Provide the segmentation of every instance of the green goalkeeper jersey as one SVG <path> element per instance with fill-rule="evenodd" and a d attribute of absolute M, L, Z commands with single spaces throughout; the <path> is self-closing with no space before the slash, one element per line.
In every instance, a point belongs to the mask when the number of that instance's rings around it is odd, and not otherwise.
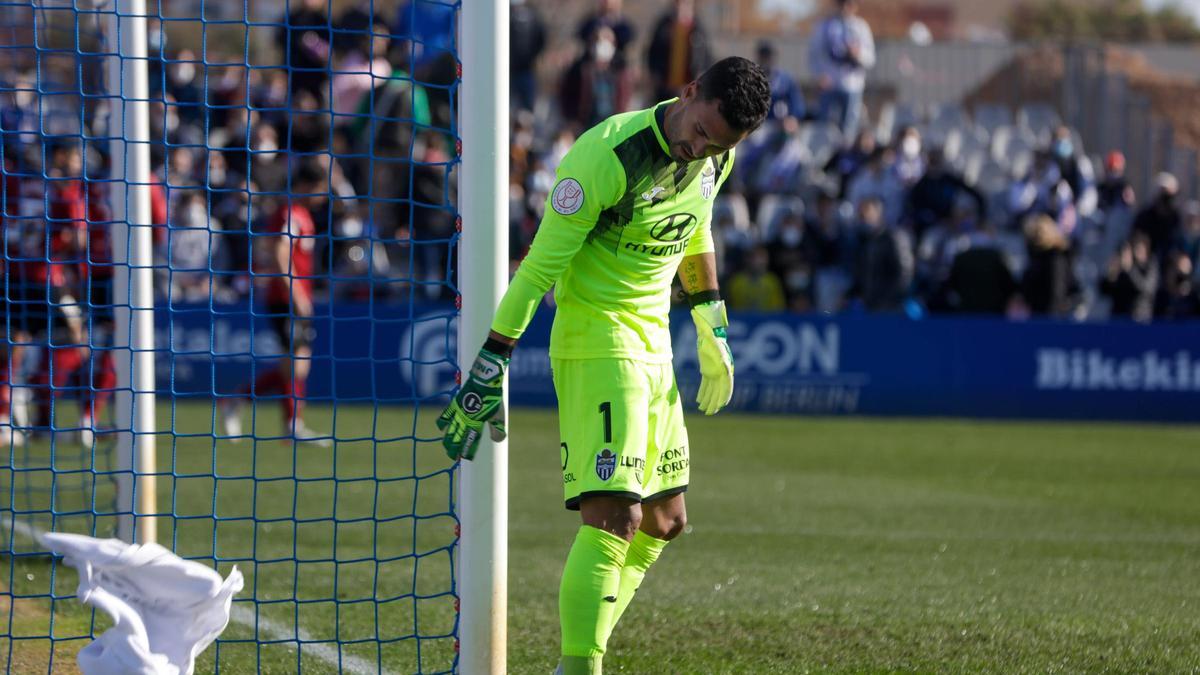
<path fill-rule="evenodd" d="M 511 338 L 520 338 L 544 294 L 554 284 L 557 310 L 551 336 L 550 357 L 560 359 L 623 358 L 660 363 L 672 360 L 668 318 L 672 280 L 683 257 L 712 252 L 711 215 L 715 196 L 733 168 L 734 151 L 688 163 L 677 163 L 670 155 L 662 130 L 667 101 L 649 109 L 616 115 L 582 134 L 557 168 L 557 182 L 548 199 L 543 219 L 530 249 L 499 306 L 492 329 Z"/>

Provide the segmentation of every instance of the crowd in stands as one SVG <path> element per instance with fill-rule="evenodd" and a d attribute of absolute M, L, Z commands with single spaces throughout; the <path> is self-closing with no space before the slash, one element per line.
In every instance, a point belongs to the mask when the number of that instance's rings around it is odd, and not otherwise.
<path fill-rule="evenodd" d="M 1015 110 L 983 104 L 970 111 L 957 104 L 920 107 L 892 101 L 871 112 L 863 107 L 863 89 L 875 56 L 870 27 L 858 16 L 856 0 L 833 0 L 828 15 L 816 23 L 809 44 L 810 74 L 793 73 L 779 67 L 772 43 L 762 42 L 755 55 L 771 79 L 773 98 L 769 121 L 739 147 L 735 174 L 718 197 L 713 222 L 725 292 L 732 309 L 768 312 L 895 312 L 915 317 L 941 313 L 986 314 L 1019 318 L 1041 316 L 1079 320 L 1121 317 L 1142 321 L 1198 316 L 1200 305 L 1195 287 L 1200 251 L 1200 203 L 1180 200 L 1180 185 L 1169 173 L 1157 177 L 1153 194 L 1137 196 L 1125 176 L 1121 150 L 1097 147 L 1088 155 L 1077 131 L 1063 125 L 1052 106 L 1034 101 Z M 602 0 L 578 29 L 579 57 L 563 74 L 554 103 L 527 90 L 513 97 L 511 216 L 514 261 L 532 241 L 557 164 L 578 134 L 608 115 L 668 98 L 677 83 L 702 69 L 712 58 L 706 31 L 689 0 L 676 0 L 648 36 L 642 69 L 634 68 L 635 26 L 623 16 L 620 0 Z M 514 44 L 541 45 L 528 37 L 545 33 L 534 9 L 526 4 L 513 19 Z M 518 62 L 530 73 L 537 56 L 526 52 Z"/>
<path fill-rule="evenodd" d="M 1200 259 L 1200 204 L 1179 199 L 1180 187 L 1168 173 L 1158 177 L 1154 194 L 1136 195 L 1126 180 L 1120 149 L 1084 148 L 1078 133 L 1062 125 L 1052 107 L 1035 103 L 1020 107 L 940 105 L 926 108 L 894 102 L 866 111 L 862 93 L 875 57 L 870 27 L 857 14 L 857 0 L 834 0 L 809 40 L 809 74 L 781 69 L 771 43 L 763 42 L 754 55 L 770 76 L 773 98 L 769 121 L 738 148 L 737 169 L 717 200 L 712 222 L 729 306 L 748 311 L 962 313 L 1089 319 L 1123 315 L 1140 321 L 1195 316 L 1200 310 L 1195 285 Z M 452 291 L 456 151 L 453 124 L 456 73 L 453 6 L 406 1 L 393 16 L 378 16 L 357 5 L 330 18 L 325 0 L 302 0 L 276 32 L 280 67 L 214 67 L 244 60 L 212 45 L 203 56 L 167 45 L 163 61 L 152 61 L 151 124 L 155 223 L 161 292 L 181 301 L 245 297 L 251 286 L 256 234 L 286 196 L 297 159 L 312 157 L 327 169 L 330 198 L 314 218 L 317 292 L 334 298 L 449 299 Z M 537 67 L 549 44 L 546 18 L 528 1 L 511 0 L 510 46 L 512 114 L 509 215 L 514 266 L 531 244 L 558 164 L 580 132 L 610 115 L 670 98 L 714 60 L 709 33 L 692 0 L 672 0 L 648 31 L 625 17 L 621 0 L 600 0 L 574 33 L 577 57 L 551 78 Z M 49 153 L 28 139 L 50 108 L 33 96 L 32 73 L 18 79 L 0 103 L 7 171 L 22 176 L 21 190 L 57 190 Z M 83 144 L 84 172 L 104 176 L 106 146 Z"/>

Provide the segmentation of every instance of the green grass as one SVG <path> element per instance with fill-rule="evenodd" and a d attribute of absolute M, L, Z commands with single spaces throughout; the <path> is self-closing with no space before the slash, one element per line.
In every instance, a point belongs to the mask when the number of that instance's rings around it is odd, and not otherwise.
<path fill-rule="evenodd" d="M 610 643 L 606 672 L 640 674 L 858 672 L 1200 672 L 1200 427 L 995 423 L 692 415 L 689 420 L 693 449 L 688 533 L 666 549 Z M 174 481 L 177 513 L 209 517 L 217 488 L 217 514 L 224 518 L 314 517 L 312 524 L 220 520 L 214 537 L 211 518 L 162 524 L 163 538 L 188 555 L 235 559 L 248 577 L 243 599 L 290 600 L 294 594 L 320 602 L 261 605 L 264 617 L 290 626 L 296 618 L 312 639 L 398 638 L 413 632 L 414 604 L 421 634 L 445 633 L 454 617 L 449 599 L 413 600 L 447 588 L 449 566 L 443 553 L 415 565 L 406 553 L 437 550 L 452 538 L 446 476 L 411 480 L 445 467 L 427 410 L 414 428 L 411 411 L 338 410 L 337 435 L 392 439 L 341 444 L 338 453 L 271 440 L 236 446 L 203 438 L 160 439 L 160 468 L 210 476 L 162 481 L 160 503 L 166 505 Z M 553 412 L 520 410 L 514 415 L 511 460 L 509 673 L 549 673 L 557 659 L 557 579 L 578 520 L 561 508 L 557 429 Z M 46 559 L 20 557 L 9 580 L 18 596 L 16 611 L 0 606 L 0 634 L 46 635 L 51 614 L 50 603 L 18 597 L 48 592 Z M 451 640 L 422 640 L 419 663 L 414 640 L 352 646 L 344 652 L 395 672 L 443 671 L 454 656 Z M 289 646 L 226 643 L 202 656 L 197 672 L 211 672 L 217 658 L 224 672 L 296 672 L 298 656 Z M 13 672 L 45 672 L 50 648 L 44 640 L 14 640 Z M 90 619 L 71 599 L 53 605 L 56 636 L 87 635 Z M 206 406 L 180 407 L 175 429 L 198 434 L 212 433 Z M 78 640 L 54 646 L 55 672 L 70 672 Z M 428 517 L 413 530 L 411 519 L 387 521 L 377 530 L 372 519 L 410 513 L 414 504 Z M 335 671 L 306 648 L 301 661 L 305 672 Z M 379 556 L 398 558 L 378 568 L 372 563 L 331 563 L 371 555 L 374 541 Z M 71 570 L 55 576 L 56 594 L 70 595 L 76 578 Z M 329 412 L 312 409 L 312 426 L 333 428 Z M 276 427 L 274 406 L 259 414 L 266 434 Z M 252 637 L 245 626 L 231 624 L 224 639 Z M 256 563 L 251 558 L 290 557 L 312 562 Z M 0 637 L 0 662 L 8 656 L 8 640 Z"/>

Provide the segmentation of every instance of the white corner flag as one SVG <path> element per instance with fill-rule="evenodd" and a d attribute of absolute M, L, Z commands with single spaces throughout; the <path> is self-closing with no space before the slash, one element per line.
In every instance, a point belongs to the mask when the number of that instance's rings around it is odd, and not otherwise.
<path fill-rule="evenodd" d="M 197 562 L 185 560 L 157 544 L 128 544 L 118 539 L 99 539 L 74 534 L 48 533 L 41 535 L 42 543 L 80 573 L 77 594 L 80 600 L 111 615 L 114 625 L 78 653 L 78 665 L 84 675 L 192 675 L 195 657 L 217 638 L 229 622 L 232 596 L 243 588 L 243 577 L 235 566 L 224 581 L 217 572 Z"/>

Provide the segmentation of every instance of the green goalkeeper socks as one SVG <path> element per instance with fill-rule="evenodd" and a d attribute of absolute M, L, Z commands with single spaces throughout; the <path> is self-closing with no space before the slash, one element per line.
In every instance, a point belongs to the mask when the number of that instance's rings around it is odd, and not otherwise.
<path fill-rule="evenodd" d="M 651 536 L 639 529 L 630 545 L 620 577 L 620 585 L 616 606 L 611 625 L 613 630 L 627 608 L 641 584 L 648 569 L 657 559 L 668 542 Z"/>
<path fill-rule="evenodd" d="M 564 675 L 599 675 L 601 661 L 612 626 L 622 579 L 622 570 L 630 544 L 620 537 L 594 527 L 583 525 L 580 529 L 568 556 L 562 576 L 559 599 Z"/>

